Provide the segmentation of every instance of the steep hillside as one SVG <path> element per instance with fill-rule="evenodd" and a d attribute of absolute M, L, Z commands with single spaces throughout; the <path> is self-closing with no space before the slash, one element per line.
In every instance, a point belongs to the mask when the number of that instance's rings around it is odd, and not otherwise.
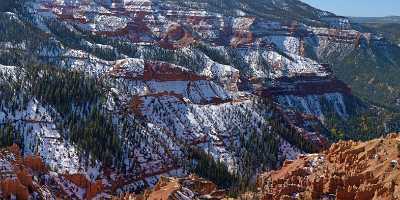
<path fill-rule="evenodd" d="M 400 46 L 400 22 L 396 23 L 378 23 L 374 24 L 374 23 L 363 24 L 364 26 L 373 31 L 381 34 L 385 37 L 391 40 L 391 41 L 399 46 Z"/>

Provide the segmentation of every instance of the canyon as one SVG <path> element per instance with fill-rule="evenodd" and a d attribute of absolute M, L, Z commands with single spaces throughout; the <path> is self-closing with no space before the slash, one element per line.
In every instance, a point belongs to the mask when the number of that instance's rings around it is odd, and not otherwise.
<path fill-rule="evenodd" d="M 150 198 L 152 194 L 162 198 L 202 198 L 206 196 L 216 199 L 226 197 L 216 184 L 191 174 L 193 166 L 200 158 L 193 158 L 193 152 L 205 152 L 214 162 L 223 164 L 229 173 L 254 178 L 257 173 L 283 167 L 283 171 L 311 167 L 307 164 L 323 154 L 304 154 L 331 151 L 339 156 L 343 152 L 335 150 L 363 144 L 355 142 L 332 144 L 342 139 L 353 139 L 377 137 L 397 128 L 387 120 L 373 128 L 375 134 L 364 135 L 352 126 L 365 124 L 364 116 L 369 114 L 378 119 L 387 119 L 378 114 L 386 112 L 386 106 L 360 98 L 360 89 L 349 83 L 347 76 L 340 73 L 342 63 L 356 51 L 383 52 L 363 57 L 387 60 L 397 66 L 397 48 L 378 34 L 363 31 L 354 26 L 347 18 L 313 8 L 300 2 L 272 1 L 252 1 L 242 5 L 238 2 L 162 0 L 18 0 L 12 9 L 0 13 L 0 130 L 11 130 L 4 137 L 5 147 L 17 142 L 21 152 L 12 153 L 16 160 L 4 160 L 15 181 L 2 183 L 5 197 L 12 195 L 22 199 L 42 195 L 63 198 L 79 199 L 114 198 Z M 258 179 L 261 196 L 277 198 L 294 193 L 307 196 L 340 195 L 362 198 L 357 190 L 348 189 L 346 180 L 336 180 L 333 175 L 328 177 L 342 185 L 327 190 L 307 191 L 315 187 L 324 188 L 329 180 L 307 180 L 314 175 L 305 169 L 289 173 L 288 179 L 278 177 L 269 189 L 262 176 Z M 333 164 L 348 165 L 344 160 L 331 155 Z M 355 184 L 377 192 L 372 182 L 366 185 Z M 365 67 L 349 61 L 351 70 Z M 395 95 L 395 85 L 387 85 L 391 90 L 390 98 Z M 360 178 L 376 181 L 371 173 Z M 377 197 L 386 197 L 386 189 L 381 190 Z M 42 179 L 29 181 L 24 176 Z M 364 75 L 351 80 L 364 80 Z M 37 164 L 24 164 L 26 159 Z M 22 171 L 10 166 L 21 166 Z M 275 197 L 268 193 L 283 195 Z M 298 14 L 301 9 L 307 14 Z M 142 196 L 134 195 L 146 191 Z M 379 191 L 386 185 L 379 185 Z"/>

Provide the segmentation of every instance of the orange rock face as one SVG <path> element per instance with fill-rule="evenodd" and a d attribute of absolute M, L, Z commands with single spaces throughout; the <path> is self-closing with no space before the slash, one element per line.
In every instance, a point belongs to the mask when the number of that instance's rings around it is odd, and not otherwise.
<path fill-rule="evenodd" d="M 65 178 L 77 186 L 81 188 L 87 189 L 86 190 L 86 196 L 85 194 L 86 199 L 91 199 L 97 195 L 99 193 L 103 191 L 103 185 L 100 179 L 94 182 L 89 181 L 84 174 L 75 174 L 71 175 L 64 175 Z"/>
<path fill-rule="evenodd" d="M 11 196 L 15 196 L 17 199 L 26 200 L 30 198 L 29 190 L 35 190 L 32 176 L 30 166 L 24 166 L 21 156 L 21 151 L 17 145 L 14 145 L 6 149 L 1 149 L 0 152 L 0 199 L 7 199 L 11 197 Z"/>
<path fill-rule="evenodd" d="M 214 199 L 216 200 L 225 198 L 225 192 L 221 190 L 218 190 L 215 184 L 209 181 L 203 179 L 192 175 L 185 178 L 173 178 L 161 177 L 159 181 L 153 189 L 146 191 L 143 196 L 137 196 L 127 195 L 122 199 L 133 199 L 137 200 L 146 199 L 156 200 L 183 199 L 196 199 L 201 196 L 206 196 L 210 199 Z"/>
<path fill-rule="evenodd" d="M 33 181 L 31 173 L 30 175 L 29 172 L 25 169 L 21 169 L 21 170 L 17 172 L 17 176 L 21 183 L 25 186 L 31 187 L 32 189 L 33 185 Z"/>
<path fill-rule="evenodd" d="M 90 183 L 87 179 L 83 174 L 75 174 L 71 175 L 64 175 L 65 178 L 74 184 L 79 187 L 84 188 L 88 187 Z"/>
<path fill-rule="evenodd" d="M 24 158 L 24 165 L 25 165 L 30 168 L 36 171 L 42 172 L 46 172 L 48 171 L 46 166 L 43 162 L 40 156 L 26 156 L 28 157 Z"/>
<path fill-rule="evenodd" d="M 7 198 L 11 196 L 12 195 L 14 195 L 18 198 L 16 199 L 26 200 L 30 197 L 29 196 L 28 188 L 21 183 L 18 179 L 6 179 L 0 181 L 0 189 L 1 189 L 3 194 L 2 194 L 4 198 Z"/>
<path fill-rule="evenodd" d="M 400 199 L 400 166 L 398 166 L 400 151 L 397 147 L 400 143 L 400 135 L 393 134 L 384 139 L 377 139 L 365 143 L 349 141 L 350 142 L 341 142 L 332 145 L 330 149 L 320 154 L 314 154 L 300 157 L 294 161 L 287 161 L 280 170 L 269 172 L 258 177 L 257 184 L 260 190 L 258 195 L 266 199 L 279 199 L 296 196 L 299 199 L 321 199 L 328 196 L 340 200 Z"/>
<path fill-rule="evenodd" d="M 90 183 L 87 189 L 86 197 L 87 199 L 91 199 L 96 196 L 96 195 L 102 191 L 103 191 L 103 185 L 101 181 L 99 180 L 93 183 Z"/>

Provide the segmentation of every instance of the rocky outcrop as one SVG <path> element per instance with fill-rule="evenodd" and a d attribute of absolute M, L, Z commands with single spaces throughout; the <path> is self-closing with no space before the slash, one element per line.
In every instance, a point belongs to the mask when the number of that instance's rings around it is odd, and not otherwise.
<path fill-rule="evenodd" d="M 38 171 L 44 173 L 48 171 L 47 167 L 46 166 L 40 156 L 34 155 L 36 156 L 28 156 L 24 158 L 24 165 L 25 165 L 30 168 L 36 171 Z"/>
<path fill-rule="evenodd" d="M 25 200 L 30 199 L 32 191 L 36 191 L 37 188 L 33 185 L 38 184 L 33 181 L 33 172 L 38 172 L 30 165 L 25 165 L 25 160 L 21 157 L 20 150 L 17 145 L 13 145 L 13 146 L 6 149 L 0 150 L 0 199 L 6 198 L 7 199 L 14 195 L 18 199 Z"/>
<path fill-rule="evenodd" d="M 286 161 L 280 170 L 269 172 L 259 176 L 257 184 L 261 195 L 266 199 L 280 199 L 286 196 L 291 196 L 295 195 L 301 199 L 321 199 L 325 196 L 332 196 L 339 200 L 392 199 L 398 199 L 400 193 L 399 178 L 400 173 L 398 163 L 400 155 L 400 151 L 398 147 L 400 144 L 400 134 L 393 134 L 385 138 L 378 139 L 363 143 L 350 141 L 333 144 L 330 149 L 320 154 L 315 154 L 300 156 L 297 160 L 291 161 Z"/>
<path fill-rule="evenodd" d="M 143 78 L 143 80 L 148 81 L 148 80 L 167 81 L 191 81 L 206 80 L 206 77 L 203 77 L 198 75 L 183 68 L 169 64 L 170 63 L 155 62 L 151 62 L 149 61 L 145 63 Z"/>
<path fill-rule="evenodd" d="M 183 67 L 168 63 L 164 62 L 144 60 L 138 59 L 127 59 L 116 61 L 113 67 L 109 70 L 108 74 L 115 78 L 122 78 L 130 80 L 155 81 L 193 81 L 208 80 L 209 78 L 205 76 L 199 75 L 194 72 L 187 69 Z"/>
<path fill-rule="evenodd" d="M 287 77 L 276 79 L 279 83 L 271 87 L 267 88 L 262 93 L 267 96 L 292 95 L 300 96 L 315 95 L 320 95 L 328 93 L 340 92 L 341 94 L 351 95 L 351 90 L 348 85 L 343 82 L 332 77 L 320 77 L 313 75 L 301 75 L 303 76 L 298 76 L 290 78 L 285 78 Z"/>
<path fill-rule="evenodd" d="M 68 175 L 64 175 L 65 178 L 77 186 L 83 188 L 85 188 L 89 186 L 90 182 L 85 176 L 86 175 L 80 174 L 75 174 L 71 175 L 67 174 Z"/>
<path fill-rule="evenodd" d="M 222 190 L 218 190 L 216 185 L 214 183 L 193 175 L 183 178 L 175 178 L 161 177 L 159 181 L 152 190 L 146 191 L 143 196 L 126 195 L 123 199 L 128 199 L 132 198 L 137 200 L 146 199 L 151 199 L 166 200 L 173 199 L 177 200 L 190 199 L 223 199 L 225 196 L 225 192 Z"/>
<path fill-rule="evenodd" d="M 92 182 L 90 183 L 87 188 L 86 199 L 90 199 L 94 198 L 97 194 L 101 193 L 104 189 L 104 188 L 103 184 L 101 180 L 96 180 L 98 181 Z"/>
<path fill-rule="evenodd" d="M 2 197 L 5 198 L 9 198 L 12 196 L 10 195 L 14 195 L 18 198 L 16 199 L 27 200 L 28 200 L 29 196 L 29 192 L 27 187 L 22 184 L 19 180 L 15 179 L 6 179 L 0 181 L 0 188 L 2 192 Z"/>
<path fill-rule="evenodd" d="M 98 193 L 102 192 L 104 188 L 103 184 L 101 180 L 98 180 L 93 182 L 87 179 L 85 175 L 83 174 L 75 174 L 71 175 L 64 175 L 64 177 L 72 183 L 81 188 L 84 188 L 86 191 L 85 199 L 91 199 L 95 197 Z"/>

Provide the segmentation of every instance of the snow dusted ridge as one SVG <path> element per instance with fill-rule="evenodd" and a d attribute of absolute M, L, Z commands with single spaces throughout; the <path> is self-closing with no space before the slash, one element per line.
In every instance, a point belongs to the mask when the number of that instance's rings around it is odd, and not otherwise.
<path fill-rule="evenodd" d="M 330 73 L 325 70 L 325 68 L 318 63 L 310 59 L 299 56 L 295 54 L 287 54 L 292 60 L 277 53 L 277 52 L 270 51 L 263 54 L 268 62 L 273 68 L 271 76 L 274 78 L 287 77 L 292 77 L 305 74 L 312 74 L 316 76 L 328 76 Z"/>
<path fill-rule="evenodd" d="M 15 125 L 18 131 L 24 133 L 24 152 L 29 155 L 38 153 L 50 167 L 56 171 L 61 172 L 77 173 L 79 170 L 79 158 L 74 146 L 65 141 L 59 133 L 51 116 L 50 113 L 35 100 L 28 103 L 26 110 L 18 112 L 14 117 L 7 119 L 17 121 Z"/>

